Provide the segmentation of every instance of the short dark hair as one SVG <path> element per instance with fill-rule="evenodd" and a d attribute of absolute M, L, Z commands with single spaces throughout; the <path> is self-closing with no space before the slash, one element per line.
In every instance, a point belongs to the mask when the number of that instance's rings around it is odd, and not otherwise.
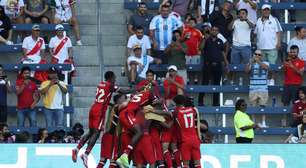
<path fill-rule="evenodd" d="M 1 123 L 3 124 L 0 124 L 0 130 L 1 132 L 4 127 L 8 127 L 9 126 L 5 123 Z"/>
<path fill-rule="evenodd" d="M 126 98 L 128 97 L 124 94 L 118 94 L 114 96 L 113 99 L 114 103 L 117 104 L 119 99 L 123 96 Z"/>
<path fill-rule="evenodd" d="M 292 45 L 291 47 L 290 45 L 290 50 L 298 50 L 299 52 L 299 47 L 296 45 Z"/>
<path fill-rule="evenodd" d="M 171 33 L 174 35 L 176 33 L 180 33 L 178 34 L 182 35 L 182 32 L 179 30 L 175 30 Z"/>
<path fill-rule="evenodd" d="M 174 97 L 173 100 L 174 101 L 176 105 L 185 105 L 186 99 L 187 98 L 183 95 L 178 95 Z"/>
<path fill-rule="evenodd" d="M 138 7 L 142 6 L 140 5 L 145 5 L 146 7 L 146 3 L 144 2 L 139 2 L 137 6 Z"/>
<path fill-rule="evenodd" d="M 3 68 L 3 66 L 4 65 L 0 64 L 0 68 Z"/>
<path fill-rule="evenodd" d="M 235 105 L 235 111 L 240 110 L 241 105 L 246 102 L 245 101 L 244 99 L 240 99 L 238 100 L 237 101 Z"/>
<path fill-rule="evenodd" d="M 143 30 L 145 29 L 141 26 L 137 26 L 136 29 L 137 30 Z"/>
<path fill-rule="evenodd" d="M 21 68 L 21 73 L 23 73 L 25 71 L 31 71 L 31 68 L 27 66 L 25 66 Z"/>
<path fill-rule="evenodd" d="M 105 80 L 108 80 L 115 77 L 115 75 L 113 71 L 107 71 L 104 75 Z"/>
<path fill-rule="evenodd" d="M 165 3 L 169 3 L 171 7 L 172 3 L 173 4 L 171 0 L 169 0 Z"/>
<path fill-rule="evenodd" d="M 296 32 L 300 32 L 304 27 L 300 26 L 296 26 L 295 29 Z"/>
<path fill-rule="evenodd" d="M 247 9 L 241 8 L 243 9 L 238 10 L 238 14 L 242 11 L 246 12 L 248 15 L 248 13 Z"/>
<path fill-rule="evenodd" d="M 191 17 L 189 21 L 193 20 L 197 25 L 197 19 L 195 17 Z"/>
<path fill-rule="evenodd" d="M 165 4 L 164 4 L 160 7 L 163 8 L 169 8 L 171 7 Z"/>
<path fill-rule="evenodd" d="M 150 73 L 153 73 L 151 74 L 155 75 L 155 73 L 152 69 L 148 69 L 146 73 L 146 75 Z"/>
<path fill-rule="evenodd" d="M 58 72 L 58 70 L 54 67 L 50 67 L 48 71 L 48 74 L 57 74 Z"/>

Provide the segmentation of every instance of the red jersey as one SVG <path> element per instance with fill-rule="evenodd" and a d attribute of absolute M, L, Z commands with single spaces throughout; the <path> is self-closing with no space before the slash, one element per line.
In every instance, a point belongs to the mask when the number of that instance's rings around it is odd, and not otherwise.
<path fill-rule="evenodd" d="M 94 104 L 98 104 L 102 106 L 104 105 L 108 105 L 111 99 L 112 95 L 112 93 L 116 91 L 116 86 L 115 86 L 109 82 L 103 82 L 103 81 L 99 83 L 96 90 L 96 98 Z"/>
<path fill-rule="evenodd" d="M 183 107 L 176 107 L 175 112 L 176 110 L 176 119 L 180 129 L 179 129 L 181 136 L 180 135 L 182 142 L 190 141 L 199 140 L 199 139 L 196 127 L 197 126 L 196 122 L 197 114 L 194 108 L 190 107 L 185 107 L 181 106 Z"/>
<path fill-rule="evenodd" d="M 30 81 L 24 88 L 22 92 L 18 95 L 17 106 L 18 109 L 25 109 L 30 108 L 30 107 L 34 101 L 33 95 L 37 93 L 37 85 L 32 81 Z M 16 83 L 16 87 L 22 87 L 23 83 L 24 85 L 24 80 L 17 80 Z"/>
<path fill-rule="evenodd" d="M 287 65 L 285 63 L 284 68 L 284 84 L 287 85 L 301 85 L 303 82 L 303 77 L 297 73 L 291 68 Z M 304 61 L 298 58 L 291 60 L 292 64 L 298 69 L 300 70 L 304 68 L 305 64 Z"/>
<path fill-rule="evenodd" d="M 160 97 L 160 93 L 158 85 L 156 81 L 152 81 L 154 89 L 153 93 L 154 91 L 154 96 Z M 145 79 L 145 80 L 140 81 L 136 86 L 137 91 L 138 90 L 143 87 L 149 84 L 149 81 Z"/>
<path fill-rule="evenodd" d="M 129 112 L 134 112 L 133 114 L 135 117 L 135 113 L 142 107 L 148 104 L 153 98 L 152 93 L 151 95 L 150 91 L 144 91 L 146 92 L 141 92 L 134 95 L 132 95 L 131 99 L 128 104 L 126 108 Z"/>
<path fill-rule="evenodd" d="M 187 34 L 189 37 L 185 42 L 187 46 L 187 50 L 186 55 L 190 56 L 199 55 L 201 40 L 202 42 L 203 37 L 202 33 L 198 30 L 190 26 L 185 26 L 184 28 L 183 35 L 181 36 L 186 37 Z"/>
<path fill-rule="evenodd" d="M 164 89 L 166 93 L 169 93 L 167 94 L 166 94 L 165 98 L 168 99 L 173 99 L 177 94 L 177 89 L 178 89 L 176 85 L 172 83 L 170 85 L 167 79 L 166 81 L 165 79 L 164 84 Z M 177 75 L 176 74 L 175 81 L 178 83 L 182 85 L 184 85 L 184 80 L 181 76 Z"/>
<path fill-rule="evenodd" d="M 300 100 L 298 100 L 294 102 L 292 110 L 292 114 L 293 113 L 299 114 L 302 113 L 303 110 L 306 109 L 306 103 L 305 103 Z M 302 118 L 304 117 L 301 117 L 297 118 L 297 120 L 302 121 Z"/>

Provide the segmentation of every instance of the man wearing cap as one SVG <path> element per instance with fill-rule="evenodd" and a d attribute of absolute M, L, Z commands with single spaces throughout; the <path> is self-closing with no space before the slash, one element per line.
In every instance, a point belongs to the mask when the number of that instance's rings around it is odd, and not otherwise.
<path fill-rule="evenodd" d="M 177 75 L 177 71 L 178 71 L 177 67 L 175 65 L 171 65 L 168 67 L 168 71 L 167 76 L 163 84 L 164 85 L 164 89 L 165 93 L 166 104 L 168 107 L 172 105 L 172 99 L 177 95 L 182 95 L 184 94 L 185 82 L 183 78 L 181 76 Z"/>
<path fill-rule="evenodd" d="M 262 17 L 261 17 L 257 20 L 256 27 L 254 33 L 256 34 L 257 44 L 257 49 L 260 49 L 262 52 L 264 60 L 265 59 L 271 64 L 276 64 L 277 59 L 278 55 L 278 51 L 277 50 L 281 48 L 281 35 L 282 29 L 280 24 L 277 18 L 276 18 L 271 15 L 271 6 L 265 3 L 262 7 Z"/>
<path fill-rule="evenodd" d="M 46 120 L 46 127 L 55 126 L 62 127 L 64 123 L 63 122 L 64 115 L 63 98 L 64 94 L 68 93 L 67 86 L 64 82 L 63 82 L 59 80 L 58 76 L 58 72 L 55 67 L 51 67 L 48 71 L 48 74 L 49 80 L 43 82 L 40 87 L 39 90 L 42 95 L 43 95 L 44 113 Z"/>
<path fill-rule="evenodd" d="M 127 61 L 129 73 L 130 73 L 130 83 L 131 85 L 135 85 L 137 81 L 139 81 L 146 78 L 146 73 L 149 67 L 149 64 L 154 62 L 160 65 L 161 61 L 162 60 L 154 58 L 148 55 L 142 55 L 142 50 L 141 46 L 137 44 L 133 46 L 133 52 L 134 54 L 128 57 Z"/>
<path fill-rule="evenodd" d="M 27 64 L 36 64 L 40 63 L 42 59 L 45 59 L 45 44 L 44 39 L 40 37 L 40 27 L 38 24 L 34 24 L 32 27 L 32 32 L 30 36 L 26 37 L 23 41 L 22 47 L 23 49 L 23 57 L 21 60 L 22 63 Z"/>

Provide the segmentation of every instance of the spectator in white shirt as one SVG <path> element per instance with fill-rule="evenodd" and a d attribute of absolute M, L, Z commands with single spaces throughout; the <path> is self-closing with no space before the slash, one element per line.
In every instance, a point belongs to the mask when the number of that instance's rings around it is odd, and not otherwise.
<path fill-rule="evenodd" d="M 32 32 L 30 36 L 26 37 L 23 41 L 22 47 L 23 49 L 23 57 L 21 60 L 21 62 L 29 64 L 36 64 L 40 63 L 41 59 L 45 59 L 45 44 L 44 39 L 40 37 L 40 26 L 36 24 L 35 23 L 32 27 Z"/>
<path fill-rule="evenodd" d="M 137 28 L 136 26 L 135 34 L 129 37 L 129 38 L 127 46 L 128 51 L 128 55 L 129 57 L 132 53 L 133 47 L 134 46 L 137 44 L 141 46 L 142 48 L 142 55 L 151 55 L 151 50 L 150 52 L 151 47 L 151 43 L 149 37 L 146 35 L 144 35 L 144 28 L 140 26 L 138 26 Z"/>
<path fill-rule="evenodd" d="M 288 46 L 287 50 L 288 52 L 290 51 L 290 47 L 293 45 L 297 45 L 299 49 L 299 52 L 298 57 L 303 60 L 306 61 L 306 28 L 302 27 L 297 27 L 295 28 L 296 34 L 296 36 L 290 40 Z"/>
<path fill-rule="evenodd" d="M 254 24 L 256 24 L 257 20 L 257 3 L 259 3 L 259 0 L 239 0 L 236 5 L 236 7 L 238 10 L 242 9 L 246 9 L 248 12 L 248 19 Z"/>
<path fill-rule="evenodd" d="M 6 15 L 10 18 L 12 23 L 15 23 L 20 24 L 24 23 L 24 1 L 22 0 L 0 0 L 0 6 L 3 6 L 5 10 Z"/>

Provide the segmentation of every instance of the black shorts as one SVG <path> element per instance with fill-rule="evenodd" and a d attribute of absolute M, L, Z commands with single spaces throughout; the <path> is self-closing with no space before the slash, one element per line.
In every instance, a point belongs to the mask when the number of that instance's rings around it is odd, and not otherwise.
<path fill-rule="evenodd" d="M 282 102 L 284 106 L 289 106 L 291 102 L 293 103 L 296 99 L 297 101 L 297 93 L 298 89 L 302 86 L 298 85 L 286 85 L 285 84 L 284 89 L 282 93 Z"/>
<path fill-rule="evenodd" d="M 32 23 L 41 23 L 41 19 L 43 18 L 47 18 L 49 23 L 50 21 L 48 17 L 43 15 L 43 16 L 38 17 L 34 17 L 27 15 L 26 14 L 25 18 L 30 18 L 32 21 Z"/>

